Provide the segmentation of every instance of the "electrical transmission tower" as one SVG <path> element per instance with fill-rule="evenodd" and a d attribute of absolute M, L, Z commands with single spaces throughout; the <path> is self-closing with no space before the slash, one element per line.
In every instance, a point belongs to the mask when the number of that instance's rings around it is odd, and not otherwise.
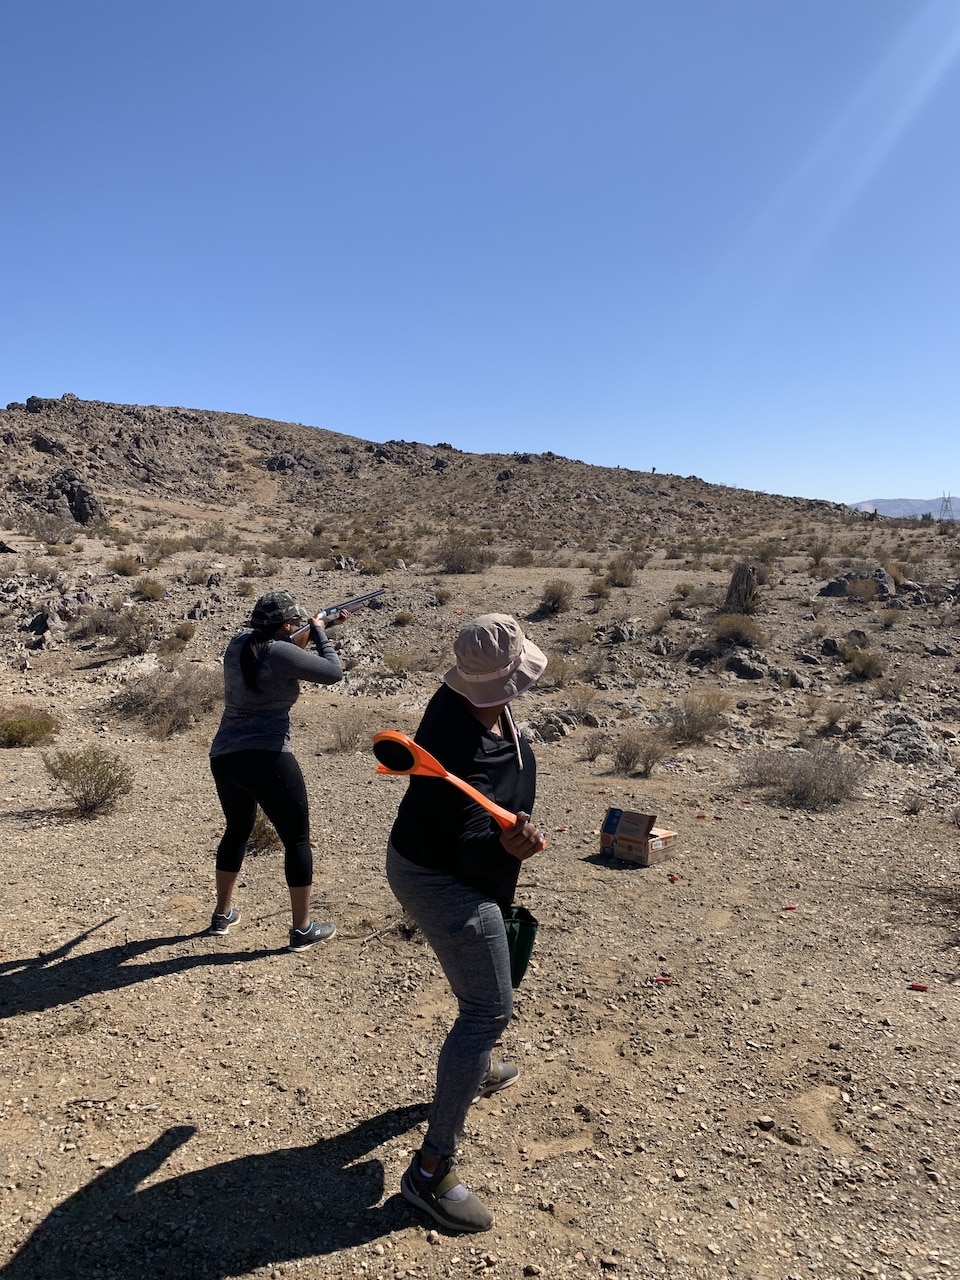
<path fill-rule="evenodd" d="M 954 521 L 955 519 L 952 504 L 952 499 L 949 493 L 944 493 L 941 502 L 939 517 L 939 522 L 948 521 Z"/>

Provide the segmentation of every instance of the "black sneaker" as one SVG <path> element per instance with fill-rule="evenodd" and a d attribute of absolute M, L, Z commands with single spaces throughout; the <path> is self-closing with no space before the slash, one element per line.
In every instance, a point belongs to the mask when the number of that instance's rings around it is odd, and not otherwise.
<path fill-rule="evenodd" d="M 331 923 L 322 923 L 310 921 L 304 930 L 291 929 L 289 937 L 289 950 L 295 952 L 305 951 L 317 943 L 327 941 L 335 935 L 336 931 L 335 925 Z"/>
<path fill-rule="evenodd" d="M 474 1098 L 474 1102 L 507 1088 L 516 1083 L 519 1076 L 519 1069 L 514 1064 L 502 1062 L 498 1063 L 491 1062 L 490 1070 L 480 1085 Z"/>
<path fill-rule="evenodd" d="M 214 912 L 207 933 L 212 936 L 225 936 L 231 927 L 241 920 L 241 914 L 238 909 L 231 907 L 229 911 L 225 914 Z"/>
<path fill-rule="evenodd" d="M 453 1158 L 448 1158 L 442 1162 L 434 1175 L 427 1177 L 421 1172 L 417 1153 L 401 1179 L 401 1193 L 407 1201 L 422 1209 L 442 1225 L 452 1231 L 463 1232 L 481 1232 L 491 1229 L 495 1216 L 460 1181 Z"/>

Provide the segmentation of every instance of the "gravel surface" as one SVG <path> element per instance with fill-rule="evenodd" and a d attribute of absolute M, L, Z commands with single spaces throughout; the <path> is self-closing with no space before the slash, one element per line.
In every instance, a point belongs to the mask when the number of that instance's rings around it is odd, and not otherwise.
<path fill-rule="evenodd" d="M 427 609 L 431 579 L 417 572 L 388 574 L 389 606 L 347 623 L 338 641 L 352 663 L 344 686 L 306 691 L 294 711 L 295 745 L 309 783 L 317 858 L 317 915 L 337 922 L 335 939 L 300 956 L 286 953 L 287 901 L 276 852 L 248 858 L 237 895 L 244 919 L 225 939 L 205 938 L 220 817 L 205 758 L 217 714 L 162 742 L 109 711 L 109 698 L 152 660 L 121 658 L 102 640 L 30 650 L 17 639 L 0 674 L 0 699 L 52 709 L 62 727 L 54 747 L 106 744 L 135 769 L 136 789 L 112 814 L 83 822 L 65 813 L 36 748 L 0 751 L 0 1038 L 0 1275 L 10 1280 L 119 1278 L 568 1276 L 817 1278 L 951 1276 L 959 1273 L 958 850 L 955 716 L 957 629 L 940 629 L 942 654 L 929 652 L 935 614 L 917 608 L 895 637 L 916 673 L 909 706 L 881 699 L 866 684 L 842 690 L 851 726 L 841 745 L 872 767 L 862 794 L 825 813 L 790 809 L 741 784 L 737 765 L 753 747 L 792 748 L 810 717 L 811 690 L 702 672 L 671 655 L 707 625 L 694 606 L 654 636 L 645 624 L 674 594 L 679 574 L 660 560 L 620 597 L 620 615 L 638 621 L 633 640 L 596 642 L 608 657 L 591 717 L 608 730 L 651 721 L 686 692 L 719 687 L 730 695 L 723 727 L 701 744 L 680 746 L 646 778 L 614 776 L 609 753 L 586 759 L 591 718 L 570 713 L 579 685 L 538 689 L 520 708 L 540 741 L 537 817 L 550 836 L 547 851 L 524 866 L 518 898 L 540 918 L 541 933 L 502 1051 L 522 1069 L 519 1085 L 470 1112 L 462 1157 L 463 1178 L 497 1213 L 493 1231 L 470 1239 L 436 1231 L 399 1197 L 399 1178 L 421 1134 L 438 1049 L 454 1007 L 432 954 L 405 926 L 383 878 L 383 847 L 404 782 L 375 776 L 369 731 L 415 725 L 462 618 L 491 607 L 513 610 L 549 653 L 586 609 L 556 620 L 535 613 L 545 571 L 528 569 L 449 579 L 449 602 Z M 668 859 L 643 869 L 601 855 L 598 830 L 609 805 L 652 812 L 681 836 Z M 804 610 L 816 583 L 787 565 L 765 597 L 768 662 L 784 664 L 810 641 Z M 211 662 L 248 607 L 227 589 L 211 592 L 186 659 Z M 311 574 L 298 567 L 281 584 L 323 604 L 371 588 L 370 578 Z M 399 645 L 398 608 L 417 614 L 401 643 L 433 657 L 434 672 L 388 673 L 379 655 Z M 884 746 L 898 722 L 925 734 L 935 758 L 899 763 Z M 876 624 L 869 607 L 829 601 L 829 632 Z M 362 710 L 368 729 L 356 750 L 333 750 L 335 725 Z M 119 589 L 99 574 L 92 540 L 81 567 L 94 594 Z M 828 702 L 841 679 L 830 666 L 812 670 L 813 692 Z M 181 614 L 198 588 L 173 581 L 165 606 Z M 723 576 L 686 568 L 681 578 L 705 586 Z M 566 570 L 582 598 L 590 571 Z M 241 568 L 225 556 L 221 577 L 234 582 Z"/>

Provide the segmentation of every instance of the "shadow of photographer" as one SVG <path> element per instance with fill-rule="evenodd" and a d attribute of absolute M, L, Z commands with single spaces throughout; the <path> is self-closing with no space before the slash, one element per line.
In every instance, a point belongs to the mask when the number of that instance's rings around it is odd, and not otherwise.
<path fill-rule="evenodd" d="M 360 1123 L 352 1130 L 309 1146 L 241 1157 L 140 1186 L 197 1132 L 190 1124 L 169 1128 L 145 1149 L 132 1154 L 56 1206 L 0 1272 L 4 1280 L 32 1280 L 45 1275 L 62 1280 L 130 1280 L 211 1280 L 246 1273 L 257 1268 L 360 1246 L 411 1224 L 412 1211 L 398 1194 L 379 1204 L 385 1187 L 382 1161 L 368 1157 L 376 1147 L 420 1123 L 427 1116 L 425 1105 L 403 1106 Z"/>
<path fill-rule="evenodd" d="M 0 962 L 0 1019 L 24 1013 L 38 1012 L 74 1002 L 88 994 L 119 990 L 136 983 L 197 968 L 245 962 L 276 954 L 274 949 L 235 951 L 220 948 L 164 957 L 141 963 L 136 962 L 150 952 L 205 936 L 204 932 L 128 941 L 77 955 L 70 954 L 97 930 L 112 922 L 115 915 L 84 931 L 52 951 L 34 957 Z"/>

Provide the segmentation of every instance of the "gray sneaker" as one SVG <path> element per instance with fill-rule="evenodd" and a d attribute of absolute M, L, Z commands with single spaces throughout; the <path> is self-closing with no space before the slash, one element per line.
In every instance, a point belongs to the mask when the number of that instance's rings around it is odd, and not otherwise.
<path fill-rule="evenodd" d="M 206 933 L 211 936 L 225 936 L 231 927 L 241 920 L 241 912 L 232 906 L 226 914 L 214 912 L 212 916 L 210 925 Z"/>
<path fill-rule="evenodd" d="M 317 943 L 327 941 L 335 935 L 336 931 L 335 925 L 331 923 L 322 923 L 310 921 L 304 930 L 291 929 L 289 936 L 289 950 L 293 952 L 305 951 Z"/>
<path fill-rule="evenodd" d="M 496 1063 L 491 1062 L 490 1069 L 478 1089 L 473 1101 L 476 1102 L 513 1085 L 519 1077 L 519 1069 L 514 1064 L 502 1062 Z"/>
<path fill-rule="evenodd" d="M 435 1174 L 427 1178 L 420 1169 L 418 1152 L 401 1179 L 401 1193 L 406 1200 L 420 1208 L 449 1230 L 459 1232 L 481 1232 L 491 1229 L 495 1217 L 470 1190 L 460 1182 L 453 1158 L 448 1158 L 440 1164 Z"/>

